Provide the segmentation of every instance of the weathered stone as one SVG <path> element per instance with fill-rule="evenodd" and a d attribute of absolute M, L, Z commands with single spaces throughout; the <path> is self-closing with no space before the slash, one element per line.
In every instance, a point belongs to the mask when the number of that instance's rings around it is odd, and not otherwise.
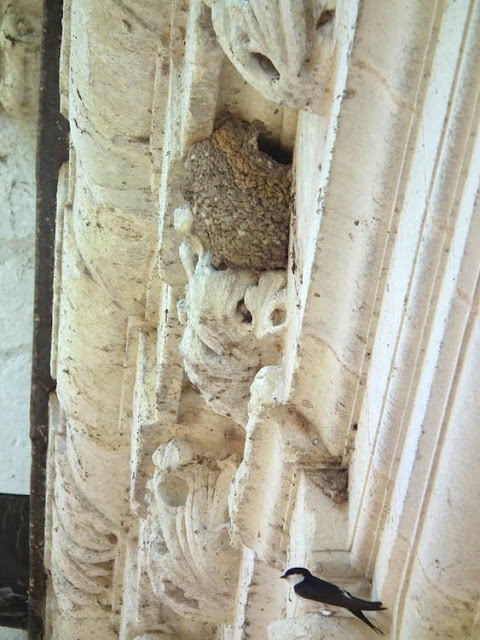
<path fill-rule="evenodd" d="M 7 112 L 14 116 L 31 116 L 36 117 L 38 102 L 42 3 L 38 0 L 19 0 L 15 2 L 9 2 L 2 0 L 0 4 L 0 103 Z"/>
<path fill-rule="evenodd" d="M 479 156 L 477 108 L 480 6 L 463 3 L 390 3 L 354 0 L 266 3 L 207 0 L 122 3 L 73 0 L 66 8 L 62 60 L 63 107 L 72 125 L 70 164 L 59 190 L 53 368 L 59 405 L 50 446 L 47 512 L 48 634 L 50 638 L 188 639 L 223 640 L 370 637 L 372 630 L 347 614 L 322 618 L 315 602 L 298 600 L 278 578 L 286 566 L 305 566 L 363 597 L 382 599 L 388 609 L 377 614 L 379 627 L 403 639 L 451 634 L 474 636 L 478 626 L 478 540 L 474 536 L 479 479 L 473 462 L 478 448 L 478 397 L 472 387 L 478 365 Z"/>

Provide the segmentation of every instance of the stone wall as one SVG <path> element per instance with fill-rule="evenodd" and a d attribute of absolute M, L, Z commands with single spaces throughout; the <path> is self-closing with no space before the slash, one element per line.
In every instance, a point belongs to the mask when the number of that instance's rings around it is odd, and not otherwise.
<path fill-rule="evenodd" d="M 29 403 L 30 392 L 34 263 L 36 122 L 40 44 L 40 2 L 22 1 L 14 3 L 3 1 L 0 5 L 0 199 L 2 214 L 0 218 L 0 389 L 0 493 L 28 494 L 30 483 Z M 1 627 L 0 635 L 1 640 L 21 640 L 27 637 L 26 631 Z"/>
<path fill-rule="evenodd" d="M 0 428 L 2 444 L 0 452 L 0 487 L 4 493 L 29 494 L 30 449 L 29 442 L 29 401 L 31 350 L 34 258 L 35 197 L 34 190 L 35 122 L 9 115 L 3 111 L 0 115 L 0 197 L 3 213 L 1 220 L 1 262 L 0 289 L 2 300 L 0 315 L 1 336 L 1 364 L 0 383 L 2 390 L 0 397 Z"/>
<path fill-rule="evenodd" d="M 278 578 L 287 566 L 306 566 L 362 596 L 382 600 L 387 607 L 374 622 L 395 638 L 473 637 L 478 621 L 478 558 L 475 460 L 480 441 L 474 427 L 479 409 L 472 382 L 478 360 L 478 89 L 479 3 L 357 2 L 353 0 L 264 3 L 216 0 L 116 2 L 73 0 L 65 3 L 61 85 L 63 114 L 71 121 L 71 154 L 59 182 L 52 371 L 58 387 L 52 401 L 49 451 L 46 566 L 49 572 L 47 638 L 96 637 L 127 640 L 367 638 L 372 630 L 347 614 L 324 618 L 313 603 L 297 599 Z"/>
<path fill-rule="evenodd" d="M 0 640 L 26 640 L 28 634 L 24 631 L 14 629 L 4 628 L 0 628 Z"/>
<path fill-rule="evenodd" d="M 30 472 L 29 411 L 34 265 L 35 203 L 35 167 L 36 123 L 40 42 L 40 22 L 41 2 L 23 0 L 15 3 L 0 1 L 0 201 L 2 208 L 0 223 L 0 389 L 0 437 L 2 444 L 0 448 L 0 490 L 5 493 L 29 494 Z"/>

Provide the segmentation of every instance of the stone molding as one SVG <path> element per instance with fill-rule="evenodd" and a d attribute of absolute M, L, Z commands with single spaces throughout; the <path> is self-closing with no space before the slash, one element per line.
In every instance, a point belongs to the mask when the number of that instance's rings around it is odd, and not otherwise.
<path fill-rule="evenodd" d="M 454 514 L 465 504 L 458 487 L 470 496 L 454 444 L 464 410 L 472 458 L 479 442 L 472 429 L 476 405 L 469 379 L 477 361 L 478 193 L 478 6 L 458 3 L 394 6 L 368 0 L 357 14 L 357 2 L 262 3 L 219 0 L 108 5 L 115 19 L 105 32 L 105 5 L 76 0 L 67 5 L 63 51 L 63 104 L 72 125 L 72 153 L 59 194 L 55 342 L 52 366 L 62 418 L 50 452 L 50 548 L 65 549 L 65 558 L 51 554 L 51 637 L 70 637 L 91 627 L 82 615 L 68 617 L 72 600 L 59 598 L 62 575 L 76 585 L 68 556 L 78 552 L 65 502 L 107 540 L 106 564 L 96 578 L 103 592 L 81 588 L 79 612 L 90 597 L 107 636 L 121 639 L 229 639 L 370 636 L 370 630 L 347 616 L 321 619 L 310 604 L 291 597 L 277 578 L 287 565 L 306 566 L 362 595 L 383 599 L 389 608 L 377 616 L 380 626 L 399 638 L 434 637 L 437 617 L 452 634 L 475 626 L 472 584 L 459 590 L 446 565 L 458 553 L 475 567 L 477 544 L 455 545 L 450 525 L 440 535 L 425 517 L 439 524 L 448 503 L 449 463 L 459 472 Z M 438 568 L 428 543 L 453 544 Z M 448 593 L 446 612 L 440 615 L 440 589 L 432 588 L 436 574 Z M 423 588 L 430 591 L 420 616 L 415 605 Z M 55 523 L 68 533 L 60 540 Z"/>

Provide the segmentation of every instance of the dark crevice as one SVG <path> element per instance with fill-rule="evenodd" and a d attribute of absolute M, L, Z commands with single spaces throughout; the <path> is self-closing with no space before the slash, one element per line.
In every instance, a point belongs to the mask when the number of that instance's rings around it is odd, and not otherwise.
<path fill-rule="evenodd" d="M 243 322 L 247 324 L 251 324 L 252 322 L 252 316 L 246 305 L 244 299 L 242 298 L 238 303 L 236 308 L 237 312 L 238 313 L 242 316 Z"/>
<path fill-rule="evenodd" d="M 56 384 L 50 374 L 55 228 L 56 198 L 59 168 L 68 158 L 68 123 L 60 112 L 59 75 L 59 63 L 63 8 L 63 0 L 50 0 L 43 3 L 42 33 L 36 175 L 37 190 L 36 199 L 35 289 L 34 298 L 31 394 L 30 409 L 30 434 L 32 449 L 29 526 L 30 548 L 30 577 L 28 601 L 29 607 L 28 634 L 29 640 L 41 640 L 44 636 L 46 588 L 46 577 L 44 561 L 45 500 L 49 412 L 49 397 Z"/>
<path fill-rule="evenodd" d="M 325 9 L 320 15 L 315 25 L 317 29 L 328 23 L 332 21 L 335 15 L 335 10 L 333 9 Z"/>
<path fill-rule="evenodd" d="M 271 321 L 273 326 L 279 326 L 285 323 L 286 319 L 286 310 L 283 308 L 275 308 L 271 314 Z"/>
<path fill-rule="evenodd" d="M 256 61 L 261 70 L 268 75 L 273 79 L 280 79 L 280 73 L 270 59 L 264 55 L 258 52 L 254 52 L 251 54 Z"/>
<path fill-rule="evenodd" d="M 292 158 L 293 154 L 292 150 L 283 146 L 276 140 L 264 134 L 259 134 L 257 141 L 258 149 L 267 155 L 281 165 L 290 165 L 292 162 Z"/>

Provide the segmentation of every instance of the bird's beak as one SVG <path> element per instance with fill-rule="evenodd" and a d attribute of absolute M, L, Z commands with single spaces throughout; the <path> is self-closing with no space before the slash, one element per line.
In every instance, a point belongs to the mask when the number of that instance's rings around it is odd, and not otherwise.
<path fill-rule="evenodd" d="M 286 578 L 286 576 L 284 575 L 282 575 L 281 578 L 282 579 Z"/>

